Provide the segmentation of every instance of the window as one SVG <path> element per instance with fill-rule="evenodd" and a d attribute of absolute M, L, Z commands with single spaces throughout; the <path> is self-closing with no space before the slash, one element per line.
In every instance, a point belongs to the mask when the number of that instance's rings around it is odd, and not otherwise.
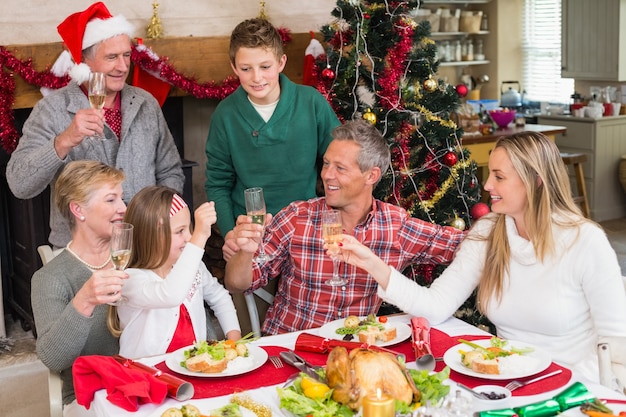
<path fill-rule="evenodd" d="M 524 4 L 522 28 L 523 74 L 522 84 L 526 93 L 524 98 L 530 101 L 544 101 L 560 103 L 569 103 L 570 97 L 574 92 L 574 79 L 561 78 L 561 0 L 524 0 Z"/>

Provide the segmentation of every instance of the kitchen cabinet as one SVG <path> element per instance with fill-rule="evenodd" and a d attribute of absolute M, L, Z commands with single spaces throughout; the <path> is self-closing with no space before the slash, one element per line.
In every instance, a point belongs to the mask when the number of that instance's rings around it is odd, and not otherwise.
<path fill-rule="evenodd" d="M 568 116 L 538 116 L 538 122 L 542 124 L 558 124 L 568 128 L 565 132 L 556 135 L 556 143 L 561 151 L 565 153 L 583 153 L 587 155 L 587 162 L 583 164 L 583 169 L 589 205 L 592 219 L 599 222 L 619 218 L 626 217 L 626 195 L 619 181 L 619 166 L 622 155 L 626 154 L 626 116 L 620 116 L 604 117 L 599 119 L 583 118 L 576 118 Z M 570 173 L 572 188 L 576 189 L 573 173 Z"/>
<path fill-rule="evenodd" d="M 562 0 L 562 77 L 583 80 L 626 81 L 626 51 L 623 47 L 626 41 L 626 0 Z"/>

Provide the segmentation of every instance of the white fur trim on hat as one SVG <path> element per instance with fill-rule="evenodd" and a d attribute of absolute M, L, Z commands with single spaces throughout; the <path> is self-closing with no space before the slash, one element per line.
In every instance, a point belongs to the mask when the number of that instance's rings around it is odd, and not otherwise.
<path fill-rule="evenodd" d="M 135 28 L 123 15 L 118 15 L 107 19 L 93 19 L 87 23 L 83 37 L 82 48 L 83 50 L 100 42 L 118 35 L 125 34 L 133 39 Z"/>
<path fill-rule="evenodd" d="M 81 64 L 76 64 L 70 69 L 69 74 L 70 78 L 78 84 L 83 84 L 89 80 L 89 76 L 91 72 L 91 68 L 85 63 L 79 63 Z"/>

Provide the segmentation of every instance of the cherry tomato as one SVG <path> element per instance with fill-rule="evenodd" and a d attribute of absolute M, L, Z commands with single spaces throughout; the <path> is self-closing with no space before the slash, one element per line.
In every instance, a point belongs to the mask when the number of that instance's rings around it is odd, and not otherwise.
<path fill-rule="evenodd" d="M 620 413 L 619 411 L 619 416 L 622 417 L 626 417 L 626 411 L 621 411 Z"/>
<path fill-rule="evenodd" d="M 380 323 L 386 323 L 388 320 L 389 319 L 385 316 L 381 316 L 377 318 Z"/>

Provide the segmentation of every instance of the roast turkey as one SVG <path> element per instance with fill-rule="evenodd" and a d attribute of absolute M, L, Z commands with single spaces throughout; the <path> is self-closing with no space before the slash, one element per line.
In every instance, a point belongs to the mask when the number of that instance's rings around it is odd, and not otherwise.
<path fill-rule="evenodd" d="M 327 361 L 326 376 L 328 386 L 334 389 L 333 399 L 338 402 L 347 405 L 354 410 L 358 410 L 361 405 L 362 398 L 370 395 L 377 396 L 377 389 L 393 398 L 409 404 L 419 400 L 420 394 L 404 365 L 397 360 L 392 354 L 359 348 L 351 350 L 348 354 L 346 347 L 335 347 L 330 353 Z"/>

